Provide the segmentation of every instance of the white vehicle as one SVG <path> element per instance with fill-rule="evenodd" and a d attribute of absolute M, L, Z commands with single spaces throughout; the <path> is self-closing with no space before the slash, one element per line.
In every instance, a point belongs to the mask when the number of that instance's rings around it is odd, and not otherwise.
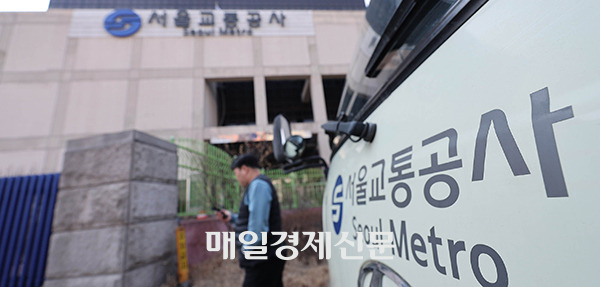
<path fill-rule="evenodd" d="M 332 234 L 332 253 L 329 261 L 331 286 L 599 286 L 600 187 L 600 1 L 516 0 L 471 1 L 459 0 L 373 0 L 367 11 L 364 32 L 339 110 L 341 122 L 330 122 L 323 127 L 332 134 L 333 151 L 323 203 L 323 228 Z"/>

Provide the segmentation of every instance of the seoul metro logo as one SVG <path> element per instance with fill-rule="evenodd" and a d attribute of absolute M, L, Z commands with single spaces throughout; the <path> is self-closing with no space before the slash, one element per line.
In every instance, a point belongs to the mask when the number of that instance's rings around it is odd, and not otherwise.
<path fill-rule="evenodd" d="M 106 31 L 113 35 L 117 37 L 126 37 L 130 36 L 134 34 L 140 29 L 141 25 L 141 19 L 136 13 L 129 9 L 119 9 L 114 12 L 106 17 L 104 24 Z"/>
<path fill-rule="evenodd" d="M 334 227 L 336 234 L 339 234 L 340 232 L 342 222 L 343 204 L 343 186 L 342 177 L 338 176 L 333 192 L 332 201 L 332 219 Z"/>

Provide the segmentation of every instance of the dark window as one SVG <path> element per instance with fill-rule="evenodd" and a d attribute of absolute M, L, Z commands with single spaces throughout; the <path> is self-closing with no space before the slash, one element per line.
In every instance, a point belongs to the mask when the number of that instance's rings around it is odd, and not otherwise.
<path fill-rule="evenodd" d="M 245 81 L 243 82 L 215 82 L 214 85 L 217 100 L 218 116 L 218 126 L 241 125 L 255 125 L 254 89 L 252 81 Z"/>
<path fill-rule="evenodd" d="M 313 117 L 312 108 L 310 100 L 310 87 L 306 84 L 308 80 L 302 79 L 297 80 L 266 80 L 266 88 L 268 115 L 269 123 L 272 123 L 274 119 L 278 114 L 282 114 L 287 118 L 289 122 L 309 122 L 313 121 Z"/>
<path fill-rule="evenodd" d="M 432 0 L 420 1 L 411 0 L 402 2 L 392 17 L 388 25 L 385 29 L 379 42 L 365 70 L 367 77 L 377 77 L 382 70 L 394 71 L 406 61 L 415 57 L 410 53 L 417 52 L 426 45 L 441 28 L 445 25 L 444 21 L 448 20 L 445 16 L 451 13 L 459 0 Z"/>
<path fill-rule="evenodd" d="M 282 164 L 277 162 L 274 157 L 272 148 L 273 146 L 272 141 L 245 141 L 241 142 L 235 142 L 220 144 L 213 144 L 233 157 L 244 153 L 251 152 L 259 155 L 259 165 L 267 170 L 281 168 Z M 315 133 L 309 138 L 304 138 L 305 146 L 303 157 L 318 156 L 319 154 L 317 136 Z"/>
<path fill-rule="evenodd" d="M 349 116 L 349 121 L 355 117 L 362 120 L 397 87 L 397 83 L 402 81 L 432 52 L 450 35 L 457 25 L 448 25 L 460 12 L 466 5 L 473 2 L 472 6 L 477 6 L 479 1 L 457 0 L 383 0 L 372 2 L 367 10 L 366 17 L 368 23 L 376 34 L 365 34 L 361 44 L 365 47 L 357 54 L 357 58 L 349 73 L 351 80 L 347 82 L 351 89 L 367 97 L 367 102 L 363 99 L 352 100 L 349 104 L 354 106 L 343 109 Z M 344 104 L 349 99 L 343 98 Z M 442 33 L 445 30 L 449 32 Z"/>
<path fill-rule="evenodd" d="M 341 97 L 343 92 L 345 82 L 345 78 L 323 78 L 323 86 L 326 105 L 327 115 L 328 120 L 335 120 L 337 116 L 337 112 L 340 102 Z"/>
<path fill-rule="evenodd" d="M 400 1 L 392 0 L 383 0 L 371 2 L 366 15 L 368 22 L 377 35 L 363 35 L 361 42 L 368 47 L 359 51 L 351 68 L 340 111 L 345 112 L 350 111 L 347 120 L 364 121 L 400 85 L 463 24 L 487 2 L 487 0 L 404 0 Z M 332 146 L 333 154 L 349 138 L 344 136 Z M 391 7 L 397 7 L 390 18 Z M 383 25 L 389 19 L 387 25 Z"/>

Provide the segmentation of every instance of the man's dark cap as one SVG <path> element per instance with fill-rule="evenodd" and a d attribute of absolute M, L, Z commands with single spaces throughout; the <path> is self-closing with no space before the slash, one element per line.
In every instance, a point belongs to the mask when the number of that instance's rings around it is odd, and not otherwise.
<path fill-rule="evenodd" d="M 254 154 L 250 153 L 246 153 L 239 156 L 235 158 L 234 159 L 231 165 L 231 170 L 242 167 L 244 165 L 253 168 L 259 168 L 258 159 Z"/>

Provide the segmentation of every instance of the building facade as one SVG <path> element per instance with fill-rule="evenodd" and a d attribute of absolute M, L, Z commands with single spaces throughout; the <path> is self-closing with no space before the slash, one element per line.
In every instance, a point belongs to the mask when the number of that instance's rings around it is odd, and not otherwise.
<path fill-rule="evenodd" d="M 52 1 L 50 10 L 45 13 L 0 13 L 0 175 L 61 171 L 65 141 L 91 135 L 137 129 L 165 139 L 178 138 L 191 138 L 216 144 L 270 139 L 273 118 L 280 112 L 288 117 L 294 130 L 314 141 L 321 156 L 328 160 L 330 152 L 327 137 L 319 126 L 335 116 L 347 72 L 354 53 L 364 15 L 363 1 L 327 1 L 277 4 L 266 1 L 255 1 L 251 4 L 228 1 L 217 2 L 183 1 L 174 5 L 165 1 L 84 1 Z"/>

